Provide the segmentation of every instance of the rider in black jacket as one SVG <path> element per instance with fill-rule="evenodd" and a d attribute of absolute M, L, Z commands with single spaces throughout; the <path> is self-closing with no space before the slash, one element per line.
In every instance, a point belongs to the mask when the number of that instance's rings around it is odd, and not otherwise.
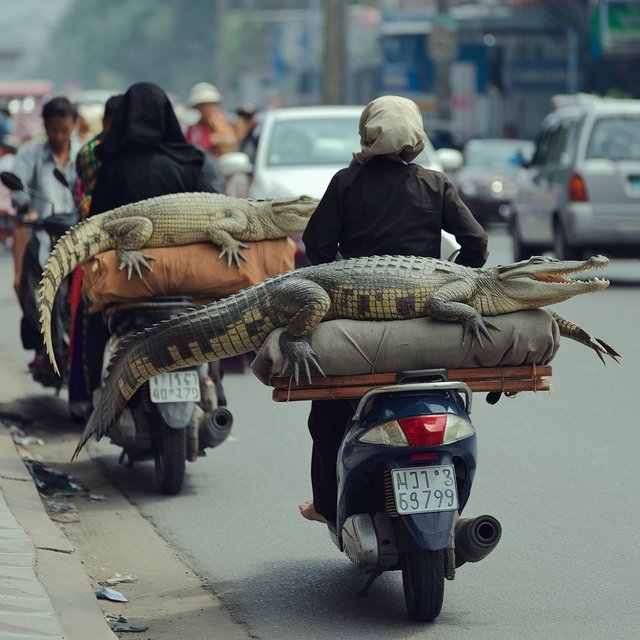
<path fill-rule="evenodd" d="M 452 232 L 461 246 L 456 262 L 471 267 L 481 267 L 487 259 L 487 235 L 462 201 L 446 176 L 411 163 L 424 147 L 424 133 L 421 111 L 415 103 L 405 98 L 394 96 L 383 96 L 366 105 L 360 119 L 361 152 L 355 154 L 351 165 L 334 176 L 306 228 L 303 237 L 307 255 L 313 265 L 337 259 L 377 255 L 414 255 L 440 258 L 441 230 Z M 313 441 L 311 478 L 314 500 L 300 505 L 301 515 L 312 520 L 335 522 L 337 493 L 336 458 L 342 438 L 354 412 L 351 401 L 312 401 L 308 424 Z"/>

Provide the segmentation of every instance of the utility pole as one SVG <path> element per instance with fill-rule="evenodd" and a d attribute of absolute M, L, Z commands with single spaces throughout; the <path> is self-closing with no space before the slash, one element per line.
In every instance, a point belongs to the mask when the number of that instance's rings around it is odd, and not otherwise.
<path fill-rule="evenodd" d="M 322 95 L 324 104 L 344 104 L 346 92 L 346 69 L 347 65 L 346 52 L 346 36 L 344 0 L 324 0 L 324 39 L 322 85 Z"/>
<path fill-rule="evenodd" d="M 229 89 L 229 85 L 227 72 L 226 51 L 227 40 L 224 27 L 226 14 L 229 9 L 229 0 L 216 0 L 214 11 L 214 23 L 215 35 L 214 52 L 213 69 L 215 76 L 212 81 L 222 94 L 224 99 Z"/>
<path fill-rule="evenodd" d="M 449 0 L 436 0 L 436 18 L 430 38 L 430 53 L 435 62 L 436 78 L 435 86 L 436 112 L 438 119 L 448 121 L 451 115 L 450 104 L 451 96 L 450 73 L 452 60 L 454 56 L 453 45 L 455 41 L 449 13 Z"/>

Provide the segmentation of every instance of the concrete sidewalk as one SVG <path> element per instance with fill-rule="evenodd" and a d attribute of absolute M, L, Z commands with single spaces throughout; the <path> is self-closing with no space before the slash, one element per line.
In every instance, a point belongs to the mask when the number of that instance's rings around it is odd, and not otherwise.
<path fill-rule="evenodd" d="M 117 640 L 117 636 L 109 628 L 91 585 L 69 540 L 49 518 L 30 474 L 18 452 L 8 430 L 0 424 L 0 640 Z"/>

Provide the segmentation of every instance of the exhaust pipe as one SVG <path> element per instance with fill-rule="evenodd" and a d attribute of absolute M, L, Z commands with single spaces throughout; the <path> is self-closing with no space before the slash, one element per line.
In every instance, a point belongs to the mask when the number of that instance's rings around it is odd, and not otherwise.
<path fill-rule="evenodd" d="M 488 515 L 483 515 L 475 518 L 458 520 L 455 527 L 455 567 L 457 568 L 468 562 L 478 562 L 487 556 L 497 545 L 501 536 L 501 525 L 495 517 Z"/>
<path fill-rule="evenodd" d="M 199 427 L 199 444 L 201 449 L 208 448 L 213 448 L 224 442 L 230 433 L 233 422 L 233 417 L 230 411 L 225 407 L 219 407 L 207 414 L 206 414 Z"/>

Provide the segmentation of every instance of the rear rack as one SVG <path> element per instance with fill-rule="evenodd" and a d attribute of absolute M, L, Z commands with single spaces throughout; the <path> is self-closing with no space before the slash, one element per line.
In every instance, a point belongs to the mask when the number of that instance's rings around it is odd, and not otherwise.
<path fill-rule="evenodd" d="M 379 386 L 396 384 L 397 373 L 381 373 L 344 376 L 312 377 L 311 385 L 305 380 L 296 385 L 291 377 L 283 377 L 273 378 L 271 382 L 273 389 L 273 401 L 280 402 L 331 399 L 357 399 L 373 388 Z M 475 392 L 502 392 L 509 396 L 522 391 L 547 391 L 551 389 L 550 382 L 545 378 L 552 375 L 551 365 L 537 365 L 533 364 L 509 367 L 499 367 L 452 369 L 447 371 L 449 381 L 460 381 L 465 383 Z"/>

